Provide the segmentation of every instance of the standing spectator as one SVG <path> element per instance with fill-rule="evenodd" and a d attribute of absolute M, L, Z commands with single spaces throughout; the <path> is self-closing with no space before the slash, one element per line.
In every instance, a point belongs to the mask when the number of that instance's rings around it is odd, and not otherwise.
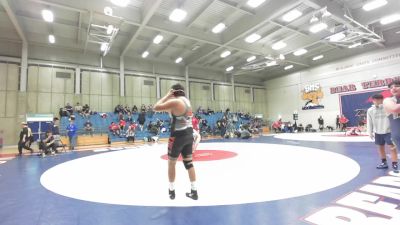
<path fill-rule="evenodd" d="M 70 122 L 66 129 L 68 133 L 69 140 L 70 146 L 70 150 L 74 150 L 76 145 L 77 133 L 77 127 L 74 122 L 75 120 L 74 118 L 70 118 Z"/>
<path fill-rule="evenodd" d="M 324 120 L 320 114 L 320 117 L 318 118 L 319 130 L 322 132 L 324 128 Z"/>
<path fill-rule="evenodd" d="M 33 149 L 29 147 L 29 132 L 28 127 L 26 122 L 22 122 L 21 124 L 22 128 L 22 131 L 21 129 L 18 145 L 18 149 L 19 153 L 18 156 L 21 156 L 22 154 L 22 149 L 30 150 L 31 153 L 33 153 Z"/>
<path fill-rule="evenodd" d="M 146 119 L 146 115 L 144 111 L 143 111 L 139 114 L 138 119 L 139 127 L 142 132 Z"/>
<path fill-rule="evenodd" d="M 380 94 L 376 94 L 372 96 L 372 98 L 374 104 L 368 109 L 367 114 L 367 131 L 371 139 L 375 139 L 375 143 L 378 147 L 379 152 L 378 152 L 382 162 L 375 168 L 380 169 L 386 169 L 388 168 L 385 150 L 385 144 L 387 144 L 391 150 L 391 156 L 392 162 L 398 163 L 397 149 L 393 144 L 390 137 L 391 137 L 390 123 L 382 104 L 383 100 L 383 96 Z M 393 166 L 394 170 L 397 166 Z"/>
<path fill-rule="evenodd" d="M 92 137 L 93 135 L 93 133 L 94 129 L 91 122 L 89 121 L 91 120 L 87 120 L 84 125 L 84 130 L 85 128 L 86 133 L 89 133 Z"/>
<path fill-rule="evenodd" d="M 336 120 L 336 129 L 340 129 L 340 119 L 339 115 L 337 115 Z"/>

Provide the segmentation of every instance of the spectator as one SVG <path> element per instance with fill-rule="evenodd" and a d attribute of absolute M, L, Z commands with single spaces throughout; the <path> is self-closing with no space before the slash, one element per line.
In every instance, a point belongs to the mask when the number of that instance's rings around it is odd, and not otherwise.
<path fill-rule="evenodd" d="M 83 109 L 79 102 L 77 102 L 74 109 L 75 111 L 76 112 L 80 114 L 82 114 Z"/>
<path fill-rule="evenodd" d="M 121 131 L 125 130 L 126 122 L 125 120 L 121 119 L 119 122 L 120 130 L 123 130 Z"/>
<path fill-rule="evenodd" d="M 65 107 L 66 112 L 67 110 L 67 115 L 69 116 L 73 115 L 73 108 L 68 102 L 66 106 Z"/>
<path fill-rule="evenodd" d="M 133 121 L 132 115 L 130 111 L 127 113 L 127 117 L 126 121 L 130 123 L 134 122 Z"/>
<path fill-rule="evenodd" d="M 134 105 L 132 109 L 132 113 L 137 113 L 138 111 L 138 109 L 136 105 Z"/>
<path fill-rule="evenodd" d="M 44 155 L 53 154 L 57 152 L 54 138 L 52 132 L 49 130 L 50 131 L 46 132 L 46 138 L 39 143 L 39 149 L 43 152 L 41 153 L 42 157 L 46 156 Z"/>
<path fill-rule="evenodd" d="M 339 120 L 339 122 L 341 126 L 341 131 L 345 131 L 346 127 L 347 127 L 347 123 L 350 121 L 342 114 Z"/>
<path fill-rule="evenodd" d="M 272 127 L 275 133 L 279 132 L 278 131 L 280 132 L 281 130 L 282 120 L 280 119 L 276 121 L 272 124 Z"/>
<path fill-rule="evenodd" d="M 75 120 L 72 116 L 70 119 L 70 123 L 66 128 L 66 129 L 68 133 L 69 140 L 70 146 L 70 150 L 74 150 L 76 146 L 77 132 L 77 127 L 74 122 Z"/>
<path fill-rule="evenodd" d="M 120 135 L 120 128 L 116 123 L 112 122 L 109 127 L 109 130 L 113 135 L 118 136 Z"/>
<path fill-rule="evenodd" d="M 340 119 L 339 115 L 337 115 L 336 120 L 336 129 L 340 129 Z"/>
<path fill-rule="evenodd" d="M 146 120 L 146 116 L 144 111 L 143 111 L 139 114 L 138 119 L 139 127 L 142 132 L 144 125 L 144 124 Z"/>
<path fill-rule="evenodd" d="M 146 108 L 145 104 L 142 104 L 141 107 L 141 112 L 146 112 Z"/>
<path fill-rule="evenodd" d="M 92 137 L 93 135 L 93 133 L 94 129 L 91 122 L 89 121 L 91 120 L 87 120 L 84 124 L 84 128 L 86 132 L 87 133 L 91 135 Z"/>
<path fill-rule="evenodd" d="M 319 130 L 322 131 L 323 131 L 324 127 L 324 120 L 320 114 L 320 117 L 318 118 Z"/>
<path fill-rule="evenodd" d="M 126 135 L 128 144 L 131 139 L 134 144 L 135 139 L 135 132 L 136 126 L 135 124 L 131 124 L 128 128 Z"/>

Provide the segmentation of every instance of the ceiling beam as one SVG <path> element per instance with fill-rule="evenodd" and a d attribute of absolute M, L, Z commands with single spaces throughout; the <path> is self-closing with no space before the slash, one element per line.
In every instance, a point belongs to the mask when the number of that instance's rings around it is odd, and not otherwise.
<path fill-rule="evenodd" d="M 90 11 L 89 20 L 87 28 L 86 37 L 83 51 L 84 53 L 85 55 L 86 53 L 87 45 L 89 40 L 89 36 L 90 28 L 93 17 L 93 13 L 94 12 Z"/>
<path fill-rule="evenodd" d="M 18 34 L 23 42 L 23 43 L 27 43 L 28 42 L 25 34 L 23 29 L 18 20 L 14 11 L 10 5 L 8 1 L 9 0 L 0 0 L 2 5 L 5 10 Z"/>
<path fill-rule="evenodd" d="M 217 0 L 209 0 L 207 1 L 203 1 L 206 3 L 203 3 L 203 7 L 199 10 L 197 12 L 194 16 L 192 16 L 191 20 L 187 22 L 187 27 L 191 27 L 204 12 L 210 7 L 211 7 L 211 5 Z"/>
<path fill-rule="evenodd" d="M 249 15 L 255 15 L 255 12 L 245 9 L 240 6 L 243 4 L 237 3 L 232 3 L 225 0 L 218 0 L 218 2 L 220 2 L 227 6 L 232 8 L 236 10 L 238 10 Z"/>
<path fill-rule="evenodd" d="M 80 9 L 78 8 L 65 5 L 58 3 L 54 3 L 43 0 L 28 0 L 34 2 L 41 4 L 45 4 L 46 5 L 55 7 L 72 11 L 83 13 L 89 13 L 89 10 Z"/>
<path fill-rule="evenodd" d="M 121 54 L 121 57 L 123 57 L 127 52 L 136 39 L 139 35 L 141 31 L 145 28 L 145 25 L 149 22 L 151 18 L 154 14 L 160 5 L 162 1 L 163 0 L 154 0 L 156 1 L 151 0 L 147 0 L 147 1 L 144 7 L 143 6 L 144 15 L 140 24 L 134 35 L 131 38 L 124 49 L 123 50 Z"/>
<path fill-rule="evenodd" d="M 160 51 L 158 51 L 155 55 L 155 57 L 158 57 L 171 45 L 178 37 L 176 34 L 167 44 L 162 47 Z"/>
<path fill-rule="evenodd" d="M 77 41 L 78 45 L 80 43 L 81 33 L 82 20 L 81 16 L 82 18 L 82 14 L 83 13 L 79 12 L 78 25 L 77 37 Z"/>

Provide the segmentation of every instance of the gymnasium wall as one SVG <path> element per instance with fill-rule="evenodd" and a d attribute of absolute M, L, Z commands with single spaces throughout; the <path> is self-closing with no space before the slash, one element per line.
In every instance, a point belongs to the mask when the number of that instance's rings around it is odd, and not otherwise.
<path fill-rule="evenodd" d="M 26 93 L 18 92 L 19 78 L 19 64 L 11 63 L 0 63 L 0 131 L 3 130 L 3 137 L 5 145 L 13 145 L 17 143 L 18 136 L 20 129 L 20 122 L 25 121 L 26 113 L 51 113 L 58 115 L 59 109 L 69 103 L 74 105 L 78 102 L 82 104 L 89 104 L 91 108 L 99 112 L 108 112 L 114 110 L 115 105 L 121 104 L 132 107 L 135 103 L 138 107 L 142 104 L 154 104 L 157 100 L 156 77 L 142 76 L 129 72 L 125 73 L 125 97 L 120 97 L 119 92 L 119 74 L 111 72 L 103 72 L 88 70 L 81 70 L 81 83 L 80 87 L 75 87 L 75 69 L 31 64 L 28 67 L 28 81 Z M 204 108 L 210 107 L 215 110 L 224 110 L 229 107 L 233 111 L 240 110 L 253 113 L 265 113 L 266 109 L 263 99 L 265 95 L 264 89 L 254 88 L 254 103 L 251 97 L 250 88 L 236 86 L 236 102 L 232 102 L 232 87 L 228 84 L 214 84 L 215 97 L 213 102 L 211 96 L 211 86 L 209 82 L 204 83 L 195 81 L 189 82 L 191 99 L 194 109 L 200 106 Z M 179 82 L 185 86 L 184 77 L 175 76 L 170 79 L 160 78 L 160 93 L 162 97 L 168 91 L 172 84 Z M 70 76 L 66 78 L 59 78 L 59 72 Z M 76 88 L 80 90 L 80 94 L 75 94 Z"/>
<path fill-rule="evenodd" d="M 290 74 L 286 76 L 266 81 L 265 83 L 266 91 L 267 117 L 273 121 L 277 120 L 280 114 L 283 121 L 293 121 L 292 115 L 295 110 L 299 112 L 299 119 L 298 123 L 311 124 L 316 128 L 318 124 L 317 119 L 321 114 L 325 121 L 325 125 L 335 125 L 335 121 L 336 115 L 340 114 L 340 103 L 339 98 L 341 94 L 331 94 L 329 88 L 344 85 L 353 84 L 357 84 L 357 90 L 352 92 L 342 93 L 343 94 L 359 93 L 360 92 L 374 90 L 374 89 L 363 90 L 361 86 L 361 82 L 369 81 L 400 76 L 400 48 L 392 48 L 394 49 L 376 51 L 327 64 L 311 69 Z M 325 106 L 323 109 L 301 110 L 306 101 L 301 99 L 302 91 L 306 85 L 309 85 L 317 83 L 321 85 L 324 96 L 320 103 Z M 376 89 L 383 89 L 381 87 Z"/>

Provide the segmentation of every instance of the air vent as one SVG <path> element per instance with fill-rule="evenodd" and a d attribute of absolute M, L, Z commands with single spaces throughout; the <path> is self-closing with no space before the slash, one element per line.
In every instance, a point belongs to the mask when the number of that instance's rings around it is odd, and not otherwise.
<path fill-rule="evenodd" d="M 71 73 L 67 72 L 56 72 L 56 78 L 70 79 L 71 77 Z"/>
<path fill-rule="evenodd" d="M 206 85 L 203 85 L 202 88 L 202 90 L 210 90 L 210 86 Z"/>
<path fill-rule="evenodd" d="M 245 89 L 245 93 L 250 94 L 250 89 Z"/>
<path fill-rule="evenodd" d="M 144 83 L 142 84 L 149 86 L 153 86 L 154 85 L 154 81 L 150 80 L 144 80 Z"/>

